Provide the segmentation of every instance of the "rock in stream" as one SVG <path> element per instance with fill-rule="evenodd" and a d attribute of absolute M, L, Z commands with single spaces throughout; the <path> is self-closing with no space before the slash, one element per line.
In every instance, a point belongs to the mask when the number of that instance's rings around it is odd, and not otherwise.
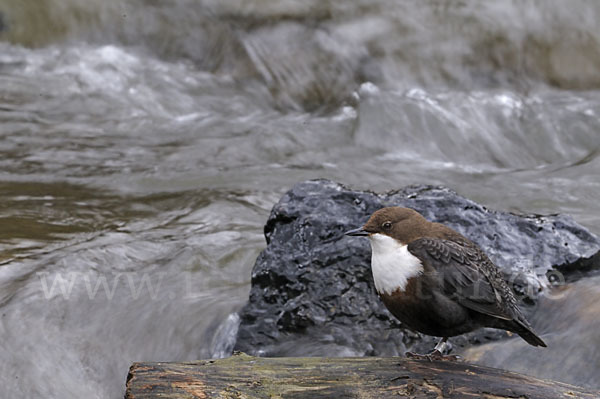
<path fill-rule="evenodd" d="M 368 239 L 344 236 L 345 231 L 362 225 L 375 210 L 387 206 L 403 206 L 415 209 L 429 220 L 447 224 L 480 245 L 503 272 L 521 299 L 523 309 L 527 314 L 535 311 L 537 297 L 553 283 L 559 283 L 584 269 L 600 268 L 600 240 L 568 216 L 519 215 L 490 210 L 444 187 L 412 186 L 383 194 L 352 190 L 340 184 L 325 180 L 315 180 L 299 183 L 287 192 L 273 208 L 264 230 L 268 246 L 259 256 L 253 269 L 249 301 L 240 313 L 241 322 L 235 349 L 254 355 L 269 356 L 389 356 L 403 354 L 407 349 L 426 353 L 438 339 L 407 330 L 387 311 L 375 292 L 370 267 L 370 251 Z M 460 348 L 507 337 L 506 332 L 492 329 L 482 329 L 450 340 Z"/>

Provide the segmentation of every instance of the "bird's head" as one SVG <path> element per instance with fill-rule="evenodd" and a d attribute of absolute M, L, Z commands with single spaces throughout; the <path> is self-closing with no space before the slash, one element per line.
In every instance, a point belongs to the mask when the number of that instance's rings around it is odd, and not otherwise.
<path fill-rule="evenodd" d="M 413 240 L 423 236 L 426 231 L 429 222 L 420 214 L 414 210 L 408 208 L 398 207 L 387 207 L 378 210 L 371 215 L 369 219 L 362 227 L 344 233 L 350 236 L 367 236 L 372 239 L 377 237 L 378 234 L 387 236 L 393 238 L 404 246 Z"/>

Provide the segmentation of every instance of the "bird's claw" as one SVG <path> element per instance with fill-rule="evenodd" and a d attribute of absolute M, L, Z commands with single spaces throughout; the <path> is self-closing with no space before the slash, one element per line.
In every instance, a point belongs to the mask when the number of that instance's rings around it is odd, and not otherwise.
<path fill-rule="evenodd" d="M 431 362 L 435 360 L 436 361 L 456 361 L 460 360 L 460 356 L 454 355 L 444 355 L 438 350 L 434 350 L 427 354 L 419 354 L 412 352 L 406 352 L 405 355 L 407 358 L 423 360 L 427 360 Z"/>

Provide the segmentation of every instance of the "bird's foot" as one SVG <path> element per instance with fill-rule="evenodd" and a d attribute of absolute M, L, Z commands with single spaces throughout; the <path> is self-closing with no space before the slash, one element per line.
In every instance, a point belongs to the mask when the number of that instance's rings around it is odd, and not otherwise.
<path fill-rule="evenodd" d="M 438 361 L 456 361 L 460 360 L 460 356 L 454 355 L 444 355 L 438 350 L 436 349 L 431 352 L 427 354 L 419 354 L 412 352 L 406 352 L 405 355 L 408 358 L 421 360 Z"/>
<path fill-rule="evenodd" d="M 456 361 L 460 360 L 460 357 L 456 355 L 444 355 L 444 353 L 449 353 L 452 349 L 452 345 L 448 342 L 448 337 L 443 337 L 438 343 L 435 347 L 433 351 L 427 354 L 419 354 L 412 352 L 406 352 L 405 354 L 407 358 L 418 359 L 422 360 L 426 359 L 430 361 L 430 362 L 435 360 L 437 361 L 441 360 L 450 361 Z"/>

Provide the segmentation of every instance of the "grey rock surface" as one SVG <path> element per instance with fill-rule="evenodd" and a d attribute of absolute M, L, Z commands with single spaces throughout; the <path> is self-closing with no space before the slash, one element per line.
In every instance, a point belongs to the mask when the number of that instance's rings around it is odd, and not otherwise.
<path fill-rule="evenodd" d="M 325 180 L 315 180 L 297 184 L 275 205 L 265 227 L 267 247 L 259 256 L 253 269 L 249 301 L 240 313 L 241 322 L 235 349 L 254 355 L 273 356 L 396 356 L 407 350 L 422 352 L 429 351 L 437 340 L 402 328 L 402 324 L 389 314 L 375 292 L 370 267 L 370 249 L 367 239 L 344 236 L 345 231 L 362 225 L 375 210 L 387 206 L 403 206 L 415 209 L 429 220 L 447 224 L 480 245 L 503 272 L 521 299 L 526 312 L 535 310 L 536 296 L 550 285 L 548 281 L 558 283 L 567 278 L 560 272 L 577 273 L 579 263 L 588 270 L 600 268 L 600 240 L 568 216 L 522 216 L 490 210 L 443 187 L 412 186 L 384 194 L 352 190 L 337 183 Z M 483 329 L 451 340 L 459 348 L 505 337 L 505 331 Z"/>

